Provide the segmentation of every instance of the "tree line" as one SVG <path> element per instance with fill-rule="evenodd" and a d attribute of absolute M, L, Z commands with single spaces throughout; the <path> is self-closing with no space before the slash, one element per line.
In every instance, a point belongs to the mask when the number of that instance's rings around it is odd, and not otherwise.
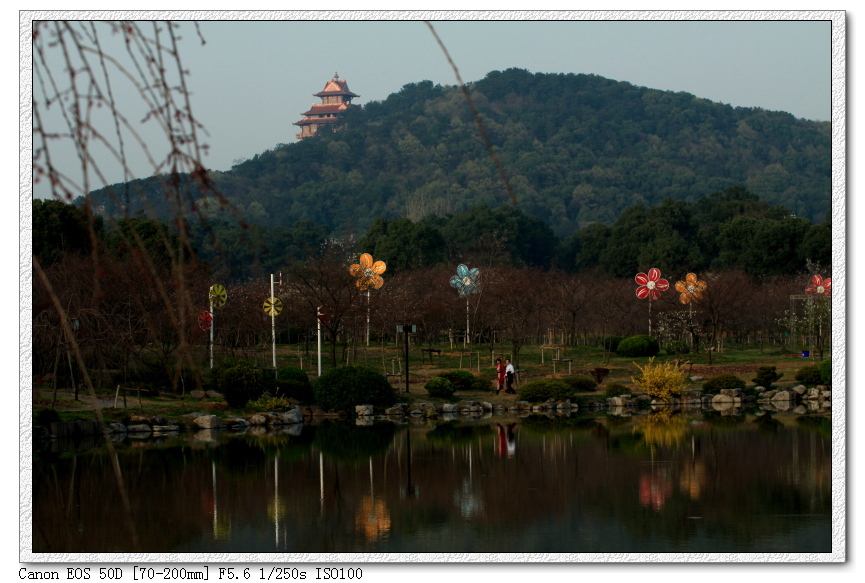
<path fill-rule="evenodd" d="M 106 230 L 102 222 L 69 205 L 54 201 L 35 201 L 34 224 L 52 224 L 57 227 L 34 235 L 34 251 L 46 278 L 33 278 L 33 361 L 34 375 L 71 373 L 74 378 L 84 370 L 116 372 L 156 368 L 175 380 L 175 388 L 183 385 L 182 371 L 202 369 L 210 334 L 199 326 L 198 315 L 209 309 L 208 292 L 211 284 L 225 284 L 229 300 L 214 313 L 218 355 L 245 358 L 260 351 L 270 341 L 270 319 L 261 306 L 270 295 L 269 279 L 264 272 L 244 279 L 222 280 L 207 262 L 202 261 L 184 236 L 153 219 L 133 219 Z M 469 342 L 488 351 L 505 350 L 518 360 L 521 346 L 534 342 L 599 343 L 606 337 L 648 333 L 649 301 L 637 299 L 633 272 L 621 276 L 590 267 L 569 271 L 560 267 L 532 264 L 530 254 L 521 261 L 494 261 L 495 253 L 482 246 L 477 255 L 465 254 L 467 264 L 480 269 L 480 292 L 461 299 L 449 282 L 456 270 L 446 249 L 440 262 L 388 266 L 383 287 L 367 293 L 359 289 L 348 269 L 362 251 L 372 253 L 375 260 L 393 261 L 381 248 L 368 249 L 353 241 L 327 238 L 295 255 L 283 257 L 280 268 L 283 284 L 275 290 L 285 309 L 276 319 L 280 342 L 309 343 L 319 307 L 328 315 L 322 325 L 332 365 L 365 340 L 368 313 L 373 344 L 393 339 L 397 323 L 418 325 L 417 343 L 440 348 L 452 339 L 461 342 L 469 312 Z M 657 265 L 672 285 L 652 307 L 652 333 L 664 344 L 683 340 L 701 350 L 716 345 L 722 337 L 787 345 L 806 330 L 791 330 L 790 296 L 803 293 L 812 274 L 806 270 L 755 277 L 739 267 L 697 273 L 708 285 L 702 297 L 685 307 L 672 286 L 694 268 L 690 265 Z M 81 349 L 82 361 L 73 367 L 68 351 L 70 330 Z M 65 328 L 59 318 L 58 303 L 76 326 Z M 820 333 L 826 336 L 831 323 L 824 318 Z M 370 230 L 370 237 L 387 234 L 384 225 L 381 232 Z"/>

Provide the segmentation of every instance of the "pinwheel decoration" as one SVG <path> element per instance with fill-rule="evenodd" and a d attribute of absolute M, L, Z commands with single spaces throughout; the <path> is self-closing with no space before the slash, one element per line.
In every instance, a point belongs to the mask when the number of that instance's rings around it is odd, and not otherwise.
<path fill-rule="evenodd" d="M 641 299 L 647 298 L 651 301 L 657 301 L 660 297 L 660 292 L 665 291 L 669 288 L 669 282 L 665 279 L 661 279 L 661 271 L 656 268 L 652 268 L 646 273 L 639 273 L 635 276 L 635 280 L 639 287 L 636 289 L 636 296 Z"/>
<path fill-rule="evenodd" d="M 806 294 L 831 296 L 831 278 L 824 279 L 819 275 L 813 275 L 808 286 L 806 287 L 805 292 Z"/>
<path fill-rule="evenodd" d="M 636 296 L 641 299 L 649 298 L 649 335 L 651 335 L 652 322 L 651 321 L 651 302 L 660 299 L 660 292 L 665 291 L 669 288 L 669 282 L 665 279 L 661 279 L 661 271 L 656 268 L 650 268 L 647 273 L 639 273 L 635 276 L 635 280 L 639 287 L 636 290 Z"/>
<path fill-rule="evenodd" d="M 450 285 L 457 288 L 460 297 L 466 297 L 466 335 L 463 344 L 467 344 L 470 338 L 470 328 L 469 324 L 470 320 L 469 295 L 475 293 L 479 292 L 478 282 L 479 276 L 479 270 L 476 268 L 470 269 L 461 263 L 457 268 L 457 275 L 451 277 L 450 281 Z"/>
<path fill-rule="evenodd" d="M 386 271 L 386 265 L 384 261 L 374 261 L 371 254 L 365 253 L 360 255 L 360 260 L 359 264 L 354 264 L 350 266 L 349 271 L 356 279 L 356 286 L 361 290 L 367 291 L 368 304 L 367 309 L 367 327 L 366 342 L 368 347 L 370 336 L 370 297 L 369 292 L 370 288 L 378 289 L 383 286 L 384 280 L 380 275 Z"/>
<path fill-rule="evenodd" d="M 450 285 L 457 288 L 460 297 L 465 297 L 471 293 L 478 293 L 478 286 L 479 270 L 476 268 L 470 269 L 466 266 L 461 264 L 457 268 L 457 274 L 450 279 Z"/>
<path fill-rule="evenodd" d="M 349 270 L 352 276 L 356 277 L 356 286 L 361 290 L 367 290 L 371 287 L 375 289 L 383 287 L 384 281 L 380 275 L 386 271 L 386 264 L 382 261 L 373 261 L 372 255 L 365 253 L 360 256 L 360 260 L 359 264 L 354 264 L 350 266 Z"/>
<path fill-rule="evenodd" d="M 707 285 L 705 281 L 699 280 L 696 274 L 692 273 L 688 273 L 683 281 L 678 281 L 675 286 L 676 290 L 680 292 L 679 301 L 682 304 L 689 304 L 693 301 L 702 299 L 702 292 L 707 289 Z"/>

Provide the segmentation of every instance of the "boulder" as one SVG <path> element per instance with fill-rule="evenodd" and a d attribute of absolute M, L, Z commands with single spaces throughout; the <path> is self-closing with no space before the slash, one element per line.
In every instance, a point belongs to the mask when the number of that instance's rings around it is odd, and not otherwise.
<path fill-rule="evenodd" d="M 458 413 L 460 409 L 460 405 L 456 403 L 447 403 L 442 406 L 442 412 L 451 414 Z"/>
<path fill-rule="evenodd" d="M 200 390 L 192 390 L 189 394 L 191 398 L 198 399 L 204 399 L 206 395 L 204 391 Z"/>
<path fill-rule="evenodd" d="M 545 405 L 542 405 L 538 404 L 540 405 L 534 405 L 531 410 L 534 412 L 543 412 L 547 409 Z"/>
<path fill-rule="evenodd" d="M 194 421 L 194 419 L 202 415 L 201 413 L 197 412 L 190 412 L 192 413 L 185 414 L 180 417 L 183 419 L 189 421 Z"/>
<path fill-rule="evenodd" d="M 696 375 L 694 375 L 689 377 L 692 382 L 701 382 L 705 380 L 704 377 Z"/>
<path fill-rule="evenodd" d="M 831 398 L 831 390 L 823 390 L 820 395 L 823 399 L 828 400 L 832 399 Z"/>
<path fill-rule="evenodd" d="M 518 409 L 529 409 L 531 408 L 531 404 L 529 402 L 525 401 L 515 401 L 514 406 Z"/>
<path fill-rule="evenodd" d="M 731 397 L 739 397 L 741 394 L 741 389 L 737 388 L 732 388 L 734 389 L 721 389 L 720 392 L 721 395 L 725 395 Z"/>
<path fill-rule="evenodd" d="M 793 395 L 788 391 L 784 390 L 780 390 L 771 397 L 771 401 L 774 403 L 785 401 L 789 402 L 794 399 Z"/>
<path fill-rule="evenodd" d="M 280 418 L 283 423 L 291 425 L 295 424 L 302 423 L 304 419 L 302 411 L 300 408 L 294 408 L 280 414 Z"/>
<path fill-rule="evenodd" d="M 194 422 L 199 428 L 204 429 L 214 429 L 218 428 L 219 422 L 217 416 L 213 415 L 201 415 L 194 420 Z"/>
<path fill-rule="evenodd" d="M 793 409 L 794 414 L 795 413 L 800 414 L 805 414 L 809 411 L 808 410 L 804 405 L 800 405 Z"/>
<path fill-rule="evenodd" d="M 236 418 L 228 421 L 228 425 L 234 429 L 243 428 L 247 428 L 251 425 L 246 419 L 242 418 Z"/>
<path fill-rule="evenodd" d="M 793 387 L 790 390 L 800 395 L 802 395 L 807 391 L 807 387 L 804 387 L 806 386 L 801 384 Z"/>
<path fill-rule="evenodd" d="M 127 427 L 127 433 L 151 433 L 152 429 L 150 425 L 141 423 L 142 424 L 132 424 Z"/>
<path fill-rule="evenodd" d="M 404 415 L 405 411 L 405 406 L 401 404 L 385 409 L 383 414 L 390 416 L 400 416 Z"/>
<path fill-rule="evenodd" d="M 616 407 L 620 408 L 624 406 L 625 400 L 621 397 L 612 397 L 607 399 L 607 403 L 611 408 Z"/>
<path fill-rule="evenodd" d="M 154 425 L 152 428 L 154 434 L 159 434 L 174 433 L 179 432 L 180 428 L 176 425 Z"/>
<path fill-rule="evenodd" d="M 714 407 L 718 405 L 725 405 L 731 407 L 734 405 L 734 399 L 732 395 L 727 394 L 723 393 L 713 396 L 711 402 L 712 406 Z"/>
<path fill-rule="evenodd" d="M 122 423 L 117 422 L 113 422 L 108 425 L 109 433 L 126 433 L 128 428 Z"/>
<path fill-rule="evenodd" d="M 224 398 L 223 394 L 213 390 L 206 390 L 205 393 L 206 397 L 214 399 L 222 399 Z"/>
<path fill-rule="evenodd" d="M 374 416 L 374 406 L 367 404 L 355 405 L 355 412 L 357 416 Z"/>
<path fill-rule="evenodd" d="M 254 414 L 248 420 L 250 425 L 255 426 L 263 426 L 267 424 L 267 417 L 261 414 Z"/>
<path fill-rule="evenodd" d="M 358 415 L 355 422 L 357 426 L 371 426 L 374 424 L 374 420 L 373 416 L 367 415 Z"/>

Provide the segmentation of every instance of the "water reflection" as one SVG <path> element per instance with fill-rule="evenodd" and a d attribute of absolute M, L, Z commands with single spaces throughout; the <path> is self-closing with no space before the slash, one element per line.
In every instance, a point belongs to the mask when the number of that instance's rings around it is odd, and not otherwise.
<path fill-rule="evenodd" d="M 33 552 L 567 552 L 828 552 L 831 548 L 831 430 L 827 417 L 808 420 L 783 412 L 758 416 L 657 412 L 648 414 L 562 417 L 541 415 L 431 424 L 424 420 L 404 425 L 378 421 L 369 426 L 331 422 L 293 427 L 292 432 L 234 435 L 221 432 L 164 439 L 157 444 L 125 441 L 115 444 L 139 541 L 137 548 L 122 528 L 121 499 L 108 450 L 101 448 L 63 453 L 37 452 L 33 473 Z"/>

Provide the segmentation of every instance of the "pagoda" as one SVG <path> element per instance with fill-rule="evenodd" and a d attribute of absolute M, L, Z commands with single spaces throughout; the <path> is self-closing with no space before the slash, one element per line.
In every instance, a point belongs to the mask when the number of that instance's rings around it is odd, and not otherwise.
<path fill-rule="evenodd" d="M 320 125 L 325 124 L 332 124 L 338 121 L 341 114 L 351 107 L 358 107 L 351 104 L 352 98 L 360 96 L 349 91 L 346 80 L 340 80 L 338 74 L 335 74 L 332 80 L 328 81 L 323 90 L 313 96 L 321 98 L 321 103 L 313 104 L 309 110 L 303 113 L 303 119 L 292 124 L 300 126 L 302 132 L 295 137 L 302 140 L 316 134 Z"/>

